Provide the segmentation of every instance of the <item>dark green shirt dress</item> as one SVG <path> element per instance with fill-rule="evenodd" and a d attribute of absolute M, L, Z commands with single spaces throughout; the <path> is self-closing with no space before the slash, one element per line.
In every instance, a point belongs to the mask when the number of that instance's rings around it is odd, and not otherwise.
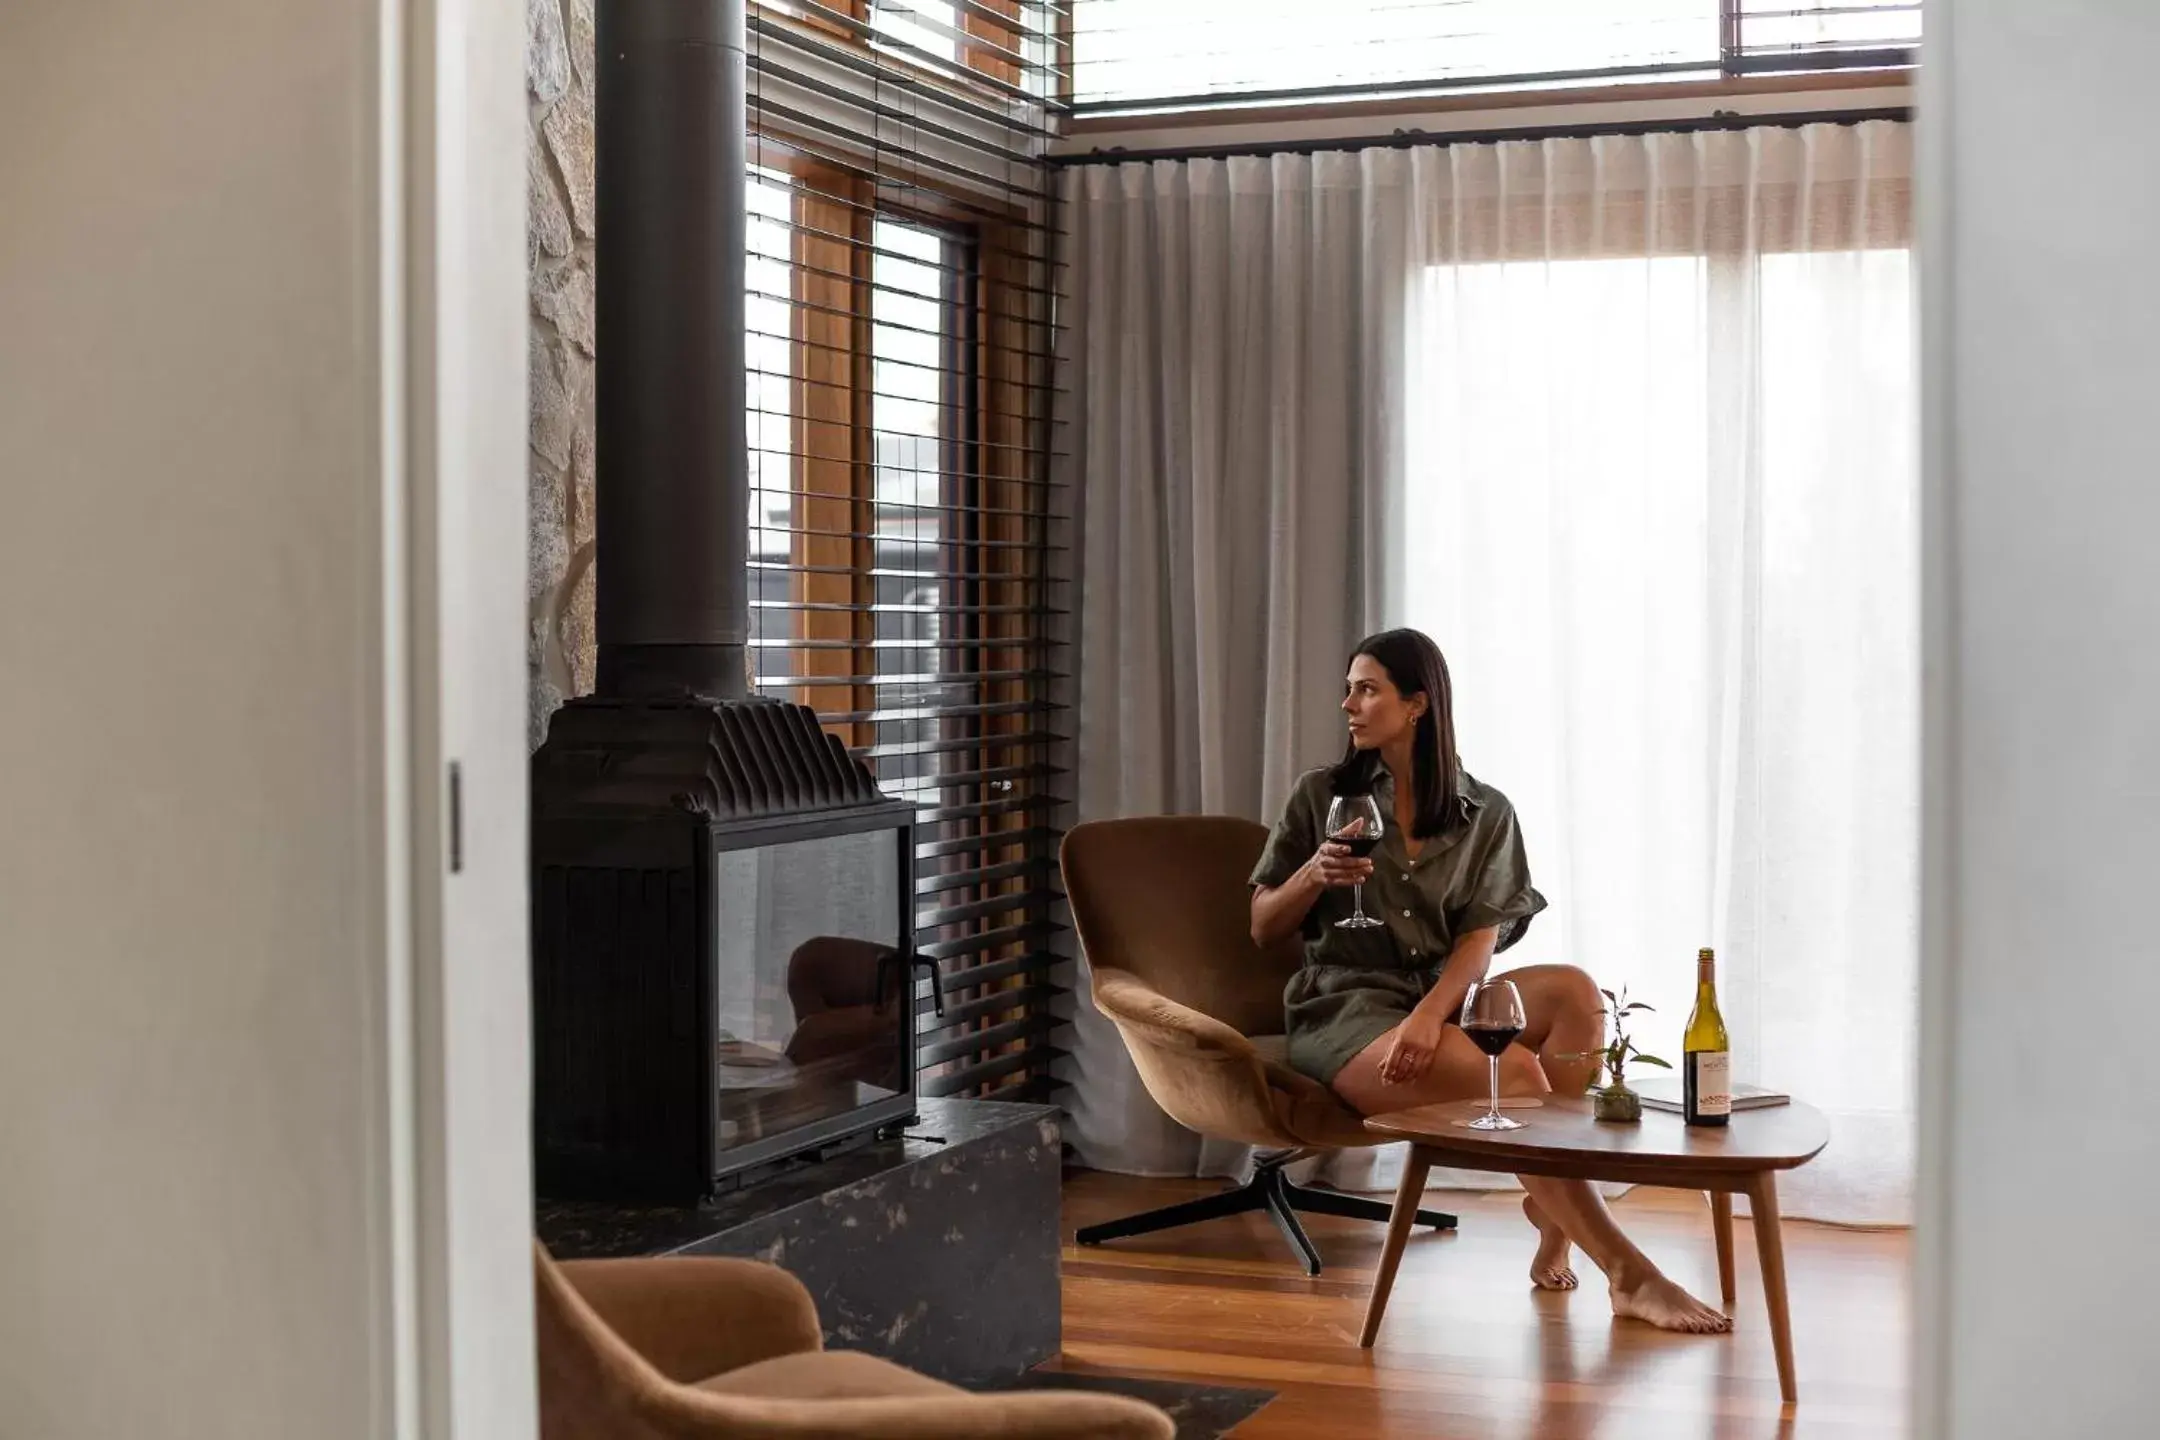
<path fill-rule="evenodd" d="M 1498 926 L 1497 953 L 1517 942 L 1546 902 L 1531 884 L 1526 854 L 1513 809 L 1503 794 L 1463 773 L 1460 788 L 1465 823 L 1447 834 L 1427 839 L 1416 861 L 1410 860 L 1395 824 L 1391 780 L 1383 771 L 1374 794 L 1389 822 L 1363 891 L 1365 913 L 1385 921 L 1385 928 L 1338 930 L 1335 922 L 1351 914 L 1352 889 L 1325 890 L 1304 921 L 1305 963 L 1285 988 L 1288 1060 L 1294 1068 L 1326 1084 L 1356 1055 L 1408 1016 L 1433 983 L 1459 936 Z M 1287 882 L 1321 845 L 1331 796 L 1328 768 L 1301 776 L 1250 879 L 1254 886 L 1275 887 Z"/>

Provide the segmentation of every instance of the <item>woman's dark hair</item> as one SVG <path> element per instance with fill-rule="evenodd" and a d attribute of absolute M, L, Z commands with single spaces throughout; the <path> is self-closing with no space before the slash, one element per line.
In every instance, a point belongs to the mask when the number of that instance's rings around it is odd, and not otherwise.
<path fill-rule="evenodd" d="M 1422 693 L 1429 704 L 1417 720 L 1412 746 L 1415 799 L 1414 837 L 1427 840 L 1447 833 L 1462 823 L 1456 739 L 1452 716 L 1452 686 L 1445 658 L 1434 640 L 1418 630 L 1403 628 L 1376 633 L 1359 642 L 1349 660 L 1368 655 L 1380 665 L 1405 699 Z M 1383 764 L 1378 749 L 1361 751 L 1352 742 L 1342 761 L 1331 770 L 1331 791 L 1337 795 L 1370 794 Z"/>

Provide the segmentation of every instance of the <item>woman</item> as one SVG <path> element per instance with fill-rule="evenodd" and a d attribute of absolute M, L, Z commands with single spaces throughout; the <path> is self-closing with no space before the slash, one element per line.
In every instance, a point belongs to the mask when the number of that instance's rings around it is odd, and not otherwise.
<path fill-rule="evenodd" d="M 1522 839 L 1507 798 L 1458 768 L 1446 661 L 1429 636 L 1397 629 L 1361 641 L 1350 663 L 1343 703 L 1350 743 L 1341 763 L 1302 776 L 1253 875 L 1252 934 L 1262 946 L 1302 929 L 1307 961 L 1285 990 L 1289 1060 L 1367 1116 L 1489 1093 L 1488 1061 L 1455 1022 L 1469 987 L 1484 980 L 1494 955 L 1519 939 L 1545 901 L 1531 885 Z M 1731 1320 L 1670 1282 L 1626 1237 L 1589 1183 L 1523 1176 L 1525 1213 L 1541 1235 L 1530 1276 L 1542 1289 L 1573 1289 L 1569 1242 L 1580 1246 L 1607 1275 L 1614 1312 L 1678 1331 L 1726 1332 Z M 1511 971 L 1526 1011 L 1526 1029 L 1500 1060 L 1503 1090 L 1510 1094 L 1582 1093 L 1595 1078 L 1603 1037 L 1603 1003 L 1593 980 L 1574 966 L 1545 965 Z M 1372 794 L 1391 818 L 1378 849 L 1366 860 L 1325 839 L 1324 825 L 1332 796 Z M 1366 884 L 1366 908 L 1386 921 L 1382 929 L 1337 929 L 1357 882 Z"/>

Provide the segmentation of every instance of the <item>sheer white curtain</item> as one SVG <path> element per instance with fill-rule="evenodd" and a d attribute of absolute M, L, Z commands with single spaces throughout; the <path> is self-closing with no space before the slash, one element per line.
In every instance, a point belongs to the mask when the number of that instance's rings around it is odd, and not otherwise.
<path fill-rule="evenodd" d="M 1691 997 L 1688 955 L 1714 943 L 1741 1078 L 1792 1089 L 1833 1114 L 1833 1147 L 1786 1186 L 1793 1213 L 1882 1222 L 1909 1219 L 1917 938 L 1917 478 L 1905 127 L 1875 124 L 1489 152 L 1471 188 L 1539 200 L 1510 210 L 1508 225 L 1442 245 L 1412 283 L 1408 356 L 1414 394 L 1402 524 L 1395 533 L 1401 619 L 1432 632 L 1451 656 L 1465 762 L 1506 789 L 1521 811 L 1540 882 L 1557 902 L 1511 959 L 1573 961 L 1657 1006 L 1640 1039 L 1670 1057 Z"/>
<path fill-rule="evenodd" d="M 1451 657 L 1465 763 L 1516 801 L 1551 910 L 1505 963 L 1568 959 L 1659 1007 L 1639 1037 L 1653 1051 L 1675 1049 L 1697 946 L 1715 944 L 1742 1077 L 1793 1089 L 1833 1113 L 1833 1147 L 1788 1185 L 1792 1213 L 1862 1222 L 1908 1219 L 1915 1014 L 1917 742 L 1916 409 L 1909 316 L 1909 130 L 1883 123 L 1383 151 L 1294 162 L 1209 162 L 1082 173 L 1074 200 L 1083 551 L 1082 806 L 1088 814 L 1204 809 L 1268 816 L 1290 774 L 1335 753 L 1334 672 L 1359 628 L 1405 622 L 1431 631 Z M 1309 268 L 1330 278 L 1268 304 L 1308 303 L 1341 321 L 1295 356 L 1296 375 L 1257 407 L 1221 380 L 1290 364 L 1239 308 L 1193 314 L 1177 281 L 1252 262 L 1282 237 L 1230 217 L 1206 236 L 1160 228 L 1166 193 L 1187 208 L 1206 174 L 1306 196 L 1354 190 L 1352 238 L 1311 235 Z M 1136 552 L 1099 515 L 1179 512 L 1192 470 L 1165 427 L 1243 434 L 1312 410 L 1348 405 L 1357 444 L 1263 460 L 1292 492 L 1352 521 L 1317 534 L 1272 511 L 1266 550 L 1211 553 L 1194 518 Z M 1157 703 L 1176 689 L 1210 691 L 1204 650 L 1257 645 L 1284 616 L 1234 601 L 1235 587 L 1344 566 L 1342 547 L 1360 546 L 1358 587 L 1295 676 L 1272 674 L 1211 709 Z M 1076 1055 L 1075 1143 L 1110 1168 L 1230 1170 L 1236 1160 L 1166 1140 L 1103 1026 L 1085 1015 Z M 1268 764 L 1184 781 L 1271 736 Z M 1187 640 L 1189 651 L 1124 643 L 1136 629 Z M 1172 333 L 1176 368 L 1156 384 L 1148 365 Z M 1347 1185 L 1385 1182 L 1368 1159 L 1334 1177 Z"/>

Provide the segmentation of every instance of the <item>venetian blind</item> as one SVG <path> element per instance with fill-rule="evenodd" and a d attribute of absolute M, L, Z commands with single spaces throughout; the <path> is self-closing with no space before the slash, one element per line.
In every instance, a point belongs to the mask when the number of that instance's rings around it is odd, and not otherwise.
<path fill-rule="evenodd" d="M 749 37 L 750 191 L 748 336 L 752 602 L 756 684 L 762 693 L 812 706 L 892 794 L 917 806 L 917 946 L 942 967 L 941 994 L 917 989 L 922 1093 L 1036 1097 L 1049 1089 L 1057 821 L 1064 794 L 1056 750 L 1066 727 L 1053 689 L 1066 669 L 1056 627 L 1068 603 L 1055 576 L 1069 537 L 1052 499 L 1051 201 L 1041 159 L 1063 87 L 1062 8 L 1035 0 L 787 0 L 751 6 Z"/>

